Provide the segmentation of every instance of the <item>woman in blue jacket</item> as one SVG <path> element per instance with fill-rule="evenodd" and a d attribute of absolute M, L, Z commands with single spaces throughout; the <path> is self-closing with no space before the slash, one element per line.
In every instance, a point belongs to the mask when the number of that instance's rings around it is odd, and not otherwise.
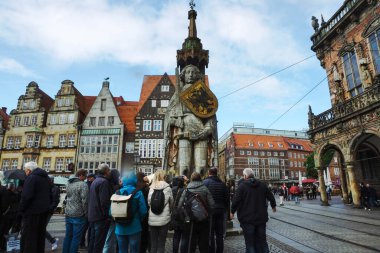
<path fill-rule="evenodd" d="M 142 193 L 140 190 L 135 193 L 131 203 L 132 207 L 133 218 L 130 224 L 116 223 L 116 227 L 115 234 L 116 234 L 119 248 L 119 253 L 129 252 L 132 253 L 138 253 L 140 244 L 142 227 L 141 222 L 147 214 L 147 207 Z M 136 188 L 137 178 L 133 171 L 122 178 L 123 187 L 119 190 L 121 195 L 128 195 L 132 193 Z"/>

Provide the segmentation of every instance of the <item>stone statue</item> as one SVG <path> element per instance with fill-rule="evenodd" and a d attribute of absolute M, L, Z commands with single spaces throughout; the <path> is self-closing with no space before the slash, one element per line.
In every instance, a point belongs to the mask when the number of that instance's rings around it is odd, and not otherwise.
<path fill-rule="evenodd" d="M 370 88 L 371 84 L 372 86 L 373 80 L 371 74 L 368 69 L 368 64 L 366 63 L 362 63 L 361 65 L 360 63 L 361 77 L 362 81 L 362 85 L 364 90 Z"/>
<path fill-rule="evenodd" d="M 338 72 L 336 64 L 333 64 L 333 66 L 332 70 L 334 82 L 341 81 L 341 78 L 339 72 Z"/>
<path fill-rule="evenodd" d="M 203 174 L 207 168 L 217 165 L 217 133 L 216 118 L 215 114 L 207 118 L 196 116 L 184 102 L 181 96 L 184 92 L 192 88 L 199 80 L 203 80 L 203 76 L 197 67 L 193 65 L 188 65 L 183 68 L 179 76 L 177 70 L 177 83 L 176 90 L 170 101 L 165 117 L 165 138 L 167 143 L 165 153 L 165 161 L 164 166 L 169 169 L 174 174 L 184 175 L 189 173 L 194 170 Z"/>
<path fill-rule="evenodd" d="M 341 84 L 341 81 L 340 80 L 336 80 L 335 83 L 335 93 L 334 91 L 335 97 L 335 104 L 339 104 L 343 102 L 344 102 L 345 98 L 344 94 L 344 90 Z"/>
<path fill-rule="evenodd" d="M 312 16 L 311 20 L 312 18 L 312 20 L 311 24 L 315 32 L 317 32 L 319 28 L 319 26 L 318 19 L 314 16 Z"/>

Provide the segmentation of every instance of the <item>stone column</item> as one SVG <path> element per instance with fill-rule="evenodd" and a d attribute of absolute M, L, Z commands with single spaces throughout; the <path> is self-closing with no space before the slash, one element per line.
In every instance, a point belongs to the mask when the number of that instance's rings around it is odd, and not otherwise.
<path fill-rule="evenodd" d="M 325 181 L 324 182 L 324 177 L 323 168 L 321 167 L 317 167 L 319 182 L 320 193 L 321 203 L 322 206 L 327 206 L 329 205 L 327 197 Z"/>
<path fill-rule="evenodd" d="M 346 204 L 348 204 L 348 193 L 347 189 L 346 174 L 345 170 L 342 165 L 340 173 L 341 188 L 342 190 L 343 202 Z"/>
<path fill-rule="evenodd" d="M 354 206 L 356 207 L 360 207 L 361 203 L 360 198 L 360 192 L 359 183 L 357 182 L 357 178 L 355 174 L 355 172 L 353 164 L 349 163 L 351 164 L 347 164 L 347 170 L 349 178 L 349 182 L 351 190 L 352 197 Z"/>

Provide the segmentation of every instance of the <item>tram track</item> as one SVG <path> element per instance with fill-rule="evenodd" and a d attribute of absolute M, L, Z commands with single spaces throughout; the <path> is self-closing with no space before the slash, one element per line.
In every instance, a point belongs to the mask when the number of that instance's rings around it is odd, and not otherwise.
<path fill-rule="evenodd" d="M 282 219 L 271 216 L 271 219 L 276 220 L 274 221 L 280 222 L 287 225 L 288 226 L 292 226 L 309 231 L 310 232 L 326 238 L 326 240 L 334 240 L 350 245 L 352 245 L 375 252 L 379 252 L 379 249 L 363 244 L 362 244 L 345 239 L 339 237 L 331 234 L 327 234 L 314 229 L 297 224 L 290 222 L 282 220 Z M 304 246 L 312 249 L 318 252 L 326 252 L 324 251 L 320 251 L 320 249 L 316 248 L 311 245 L 307 244 L 302 241 L 298 240 L 291 236 L 284 235 L 279 233 L 274 230 L 270 229 L 271 232 L 278 234 L 288 239 L 296 242 Z"/>

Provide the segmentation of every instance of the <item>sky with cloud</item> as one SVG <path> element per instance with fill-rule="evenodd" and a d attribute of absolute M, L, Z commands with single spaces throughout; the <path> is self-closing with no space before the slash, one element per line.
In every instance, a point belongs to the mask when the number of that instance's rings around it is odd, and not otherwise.
<path fill-rule="evenodd" d="M 71 79 L 83 95 L 98 95 L 104 77 L 110 77 L 111 89 L 114 96 L 122 96 L 127 100 L 138 100 L 144 75 L 174 74 L 176 63 L 176 50 L 180 48 L 187 35 L 189 4 L 184 0 L 50 0 L 0 0 L 0 106 L 10 110 L 16 107 L 18 97 L 24 94 L 29 81 L 36 81 L 43 90 L 52 97 L 56 95 L 63 80 Z M 254 123 L 256 127 L 266 128 L 284 112 L 327 75 L 317 59 L 313 57 L 291 68 L 256 83 L 260 79 L 312 55 L 310 36 L 314 33 L 311 24 L 311 16 L 319 17 L 322 13 L 327 21 L 342 4 L 344 0 L 320 0 L 316 1 L 294 0 L 209 0 L 196 2 L 198 36 L 202 41 L 204 48 L 210 51 L 209 68 L 205 70 L 209 77 L 211 88 L 219 99 L 218 115 L 220 136 L 236 122 Z M 326 80 L 311 93 L 271 127 L 275 129 L 300 130 L 307 128 L 307 113 L 309 103 L 317 115 L 331 107 Z M 251 83 L 255 84 L 228 96 L 224 96 Z"/>

